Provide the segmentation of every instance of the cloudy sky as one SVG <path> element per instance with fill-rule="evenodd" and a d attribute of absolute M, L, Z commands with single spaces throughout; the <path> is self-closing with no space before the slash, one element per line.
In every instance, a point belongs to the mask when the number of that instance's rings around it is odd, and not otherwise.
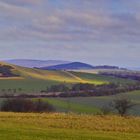
<path fill-rule="evenodd" d="M 63 60 L 80 61 L 89 63 L 95 65 L 107 64 L 112 65 L 135 67 L 140 67 L 140 59 L 140 0 L 0 0 L 0 60 L 7 59 L 27 58 L 32 59 L 56 59 Z"/>

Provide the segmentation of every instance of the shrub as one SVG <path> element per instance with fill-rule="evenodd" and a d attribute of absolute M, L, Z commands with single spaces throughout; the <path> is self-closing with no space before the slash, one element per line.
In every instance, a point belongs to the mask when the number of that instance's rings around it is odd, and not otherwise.
<path fill-rule="evenodd" d="M 13 99 L 7 99 L 4 101 L 3 102 L 1 106 L 1 111 L 14 112 L 50 112 L 54 111 L 54 109 L 51 105 L 46 102 L 44 102 L 40 99 L 36 100 L 38 101 L 33 101 L 29 99 L 17 98 Z"/>

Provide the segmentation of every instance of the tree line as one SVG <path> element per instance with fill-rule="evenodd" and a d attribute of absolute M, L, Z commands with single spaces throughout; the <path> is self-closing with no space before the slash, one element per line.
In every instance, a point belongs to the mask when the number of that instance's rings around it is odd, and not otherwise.
<path fill-rule="evenodd" d="M 66 85 L 66 84 L 53 85 L 45 91 L 44 90 L 40 92 L 50 95 L 49 96 L 57 97 L 55 96 L 64 97 L 70 97 L 85 96 L 83 97 L 88 96 L 100 96 L 115 95 L 119 93 L 132 91 L 136 90 L 140 90 L 140 85 L 139 83 L 131 84 L 127 84 L 125 85 L 110 83 L 111 84 L 96 85 L 85 83 L 87 84 L 82 83 L 78 83 L 71 86 L 71 87 Z M 53 93 L 52 94 L 48 94 L 49 93 Z M 58 94 L 55 94 L 56 93 Z"/>

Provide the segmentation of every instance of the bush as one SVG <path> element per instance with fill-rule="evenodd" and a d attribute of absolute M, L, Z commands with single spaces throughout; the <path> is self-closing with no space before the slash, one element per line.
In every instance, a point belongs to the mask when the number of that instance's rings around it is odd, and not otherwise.
<path fill-rule="evenodd" d="M 44 102 L 40 99 L 36 100 L 38 101 L 33 101 L 29 99 L 15 98 L 17 99 L 7 99 L 4 101 L 3 102 L 1 106 L 1 111 L 14 112 L 50 112 L 54 111 L 53 105 L 52 107 L 49 103 L 45 102 Z"/>

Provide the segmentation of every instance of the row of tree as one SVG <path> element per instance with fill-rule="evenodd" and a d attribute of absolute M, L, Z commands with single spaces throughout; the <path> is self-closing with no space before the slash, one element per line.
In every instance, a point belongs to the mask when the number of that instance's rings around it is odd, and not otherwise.
<path fill-rule="evenodd" d="M 131 91 L 136 90 L 140 90 L 140 85 L 139 83 L 122 85 L 118 84 L 112 84 L 114 83 L 99 85 L 87 84 L 80 83 L 72 85 L 72 87 L 69 87 L 64 84 L 56 85 L 51 86 L 47 91 L 41 91 L 42 93 L 46 93 L 46 95 L 49 93 L 53 93 L 48 95 L 53 96 L 67 97 L 84 96 L 99 96 L 110 95 L 114 95 L 119 93 Z M 55 94 L 56 93 L 58 94 Z"/>
<path fill-rule="evenodd" d="M 105 72 L 100 72 L 100 75 L 111 76 L 117 77 L 120 78 L 130 79 L 140 81 L 140 72 L 126 71 L 103 71 Z"/>
<path fill-rule="evenodd" d="M 54 107 L 47 102 L 45 102 L 40 99 L 39 99 L 35 101 L 31 100 L 33 99 L 18 98 L 14 98 L 12 99 L 8 99 L 4 100 L 0 106 L 0 110 L 2 111 L 13 112 L 41 112 L 39 113 L 44 112 L 50 112 L 55 111 Z"/>

